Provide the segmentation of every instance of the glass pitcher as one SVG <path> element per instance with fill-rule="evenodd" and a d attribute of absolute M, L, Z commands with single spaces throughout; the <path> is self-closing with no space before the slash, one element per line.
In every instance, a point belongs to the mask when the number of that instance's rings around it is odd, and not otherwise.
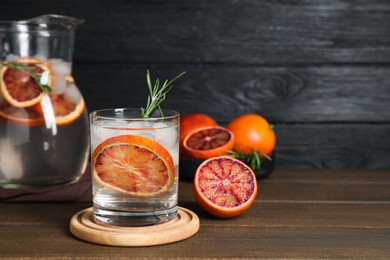
<path fill-rule="evenodd" d="M 85 102 L 72 76 L 72 64 L 73 46 L 76 27 L 84 21 L 75 18 L 59 15 L 45 15 L 21 21 L 0 21 L 0 187 L 9 188 L 37 187 L 63 184 L 77 181 L 85 171 L 89 155 L 89 139 L 88 120 Z"/>

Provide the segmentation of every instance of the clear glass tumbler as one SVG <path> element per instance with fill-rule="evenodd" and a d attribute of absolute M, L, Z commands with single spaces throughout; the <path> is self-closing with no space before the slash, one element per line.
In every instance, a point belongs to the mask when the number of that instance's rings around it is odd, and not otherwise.
<path fill-rule="evenodd" d="M 162 114 L 157 110 L 148 118 L 142 118 L 140 109 L 130 108 L 101 109 L 90 113 L 92 182 L 93 186 L 93 206 L 94 216 L 96 220 L 107 224 L 123 226 L 130 226 L 151 225 L 170 221 L 176 217 L 178 208 L 178 176 L 179 146 L 178 135 L 179 113 L 172 110 L 162 110 Z"/>

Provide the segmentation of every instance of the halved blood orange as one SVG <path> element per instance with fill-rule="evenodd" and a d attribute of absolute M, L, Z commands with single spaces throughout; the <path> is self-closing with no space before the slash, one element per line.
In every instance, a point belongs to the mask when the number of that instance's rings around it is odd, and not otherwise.
<path fill-rule="evenodd" d="M 105 187 L 127 195 L 146 197 L 160 195 L 168 191 L 172 184 L 174 179 L 174 163 L 172 157 L 165 148 L 155 141 L 145 137 L 130 135 L 122 135 L 110 138 L 99 144 L 93 152 L 92 159 L 93 172 L 92 173 L 93 179 L 99 184 Z"/>
<path fill-rule="evenodd" d="M 69 124 L 81 116 L 81 115 L 84 111 L 85 107 L 85 103 L 83 98 L 80 98 L 77 104 L 67 100 L 64 96 L 63 94 L 59 95 L 50 95 L 50 98 L 52 103 L 55 116 L 56 124 L 59 125 L 65 125 Z"/>
<path fill-rule="evenodd" d="M 29 108 L 20 108 L 14 107 L 7 103 L 4 103 L 0 105 L 0 118 L 4 120 L 9 121 L 15 124 L 27 126 L 35 126 L 43 124 L 44 120 L 41 113 L 34 107 L 39 106 L 39 104 L 31 107 Z"/>
<path fill-rule="evenodd" d="M 212 118 L 206 114 L 200 113 L 190 113 L 192 114 L 187 114 L 180 117 L 180 132 L 179 136 L 180 150 L 180 155 L 185 156 L 185 150 L 183 146 L 183 142 L 186 137 L 193 131 L 204 127 L 212 126 L 216 126 L 218 125 L 216 121 Z"/>
<path fill-rule="evenodd" d="M 233 133 L 229 130 L 223 127 L 217 126 L 211 126 L 198 129 L 192 132 L 184 139 L 183 144 L 185 150 L 187 155 L 194 158 L 201 159 L 206 159 L 227 154 L 229 150 L 232 150 L 234 143 L 234 137 Z"/>
<path fill-rule="evenodd" d="M 44 92 L 31 75 L 34 73 L 47 76 L 45 84 L 51 86 L 53 77 L 50 67 L 41 61 L 35 58 L 22 58 L 24 59 L 19 59 L 11 63 L 6 63 L 1 66 L 0 71 L 0 90 L 6 101 L 15 107 L 23 108 L 32 106 L 40 102 L 40 101 L 46 93 Z M 12 69 L 10 64 L 28 66 L 30 69 Z"/>
<path fill-rule="evenodd" d="M 199 205 L 207 212 L 214 216 L 222 218 L 230 218 L 244 213 L 253 203 L 257 194 L 257 183 L 255 175 L 251 168 L 239 160 L 226 156 L 210 158 L 203 162 L 198 168 L 195 175 L 193 184 L 194 196 Z"/>

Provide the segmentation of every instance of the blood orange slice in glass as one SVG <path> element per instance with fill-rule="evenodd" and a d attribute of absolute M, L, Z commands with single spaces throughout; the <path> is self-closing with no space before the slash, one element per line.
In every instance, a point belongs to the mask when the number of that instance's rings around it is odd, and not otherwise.
<path fill-rule="evenodd" d="M 230 218 L 244 213 L 253 203 L 257 194 L 257 183 L 255 175 L 251 168 L 239 160 L 226 156 L 222 156 L 209 159 L 203 162 L 198 168 L 195 175 L 193 186 L 195 198 L 199 204 L 205 211 L 214 216 L 222 218 Z"/>
<path fill-rule="evenodd" d="M 234 137 L 233 133 L 229 130 L 223 127 L 217 126 L 211 126 L 198 129 L 190 133 L 184 140 L 183 145 L 186 152 L 189 156 L 194 158 L 201 159 L 206 159 L 217 156 L 226 155 L 228 151 L 232 149 L 234 144 Z"/>
<path fill-rule="evenodd" d="M 93 172 L 92 176 L 97 183 L 105 187 L 127 195 L 144 197 L 151 196 L 158 196 L 168 191 L 172 184 L 174 179 L 174 163 L 172 157 L 165 148 L 155 141 L 145 137 L 129 135 L 122 135 L 110 138 L 101 143 L 94 151 L 92 157 Z"/>
<path fill-rule="evenodd" d="M 49 66 L 38 59 L 32 58 L 25 58 L 14 61 L 16 62 L 3 64 L 0 69 L 0 89 L 3 96 L 8 103 L 15 107 L 23 108 L 32 106 L 39 103 L 46 93 L 37 82 L 38 79 L 41 84 L 51 86 L 53 78 L 51 70 Z"/>

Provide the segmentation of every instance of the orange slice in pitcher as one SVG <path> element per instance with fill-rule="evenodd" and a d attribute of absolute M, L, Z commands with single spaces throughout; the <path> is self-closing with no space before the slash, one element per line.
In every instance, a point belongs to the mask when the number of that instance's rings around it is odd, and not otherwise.
<path fill-rule="evenodd" d="M 23 58 L 11 63 L 6 63 L 1 66 L 0 71 L 0 90 L 5 100 L 14 107 L 23 108 L 32 106 L 39 103 L 42 98 L 46 94 L 35 80 L 32 75 L 37 75 L 42 78 L 45 76 L 46 80 L 45 85 L 52 86 L 53 75 L 48 65 L 35 58 Z"/>
<path fill-rule="evenodd" d="M 127 195 L 143 197 L 158 196 L 168 191 L 172 184 L 174 179 L 174 163 L 172 157 L 165 148 L 155 141 L 145 137 L 129 135 L 122 135 L 110 138 L 101 143 L 94 151 L 92 157 L 93 172 L 92 173 L 93 179 L 102 186 L 107 188 Z"/>
<path fill-rule="evenodd" d="M 37 106 L 39 106 L 39 104 L 31 107 L 29 108 L 20 108 L 14 107 L 7 103 L 5 103 L 0 105 L 0 119 L 11 122 L 15 124 L 26 126 L 37 126 L 43 124 L 44 120 L 41 113 L 34 108 Z"/>
<path fill-rule="evenodd" d="M 71 123 L 81 116 L 84 111 L 85 107 L 85 103 L 83 98 L 80 98 L 77 104 L 67 100 L 64 96 L 65 95 L 54 95 L 50 97 L 52 103 L 55 116 L 56 124 L 59 125 L 66 125 Z"/>

